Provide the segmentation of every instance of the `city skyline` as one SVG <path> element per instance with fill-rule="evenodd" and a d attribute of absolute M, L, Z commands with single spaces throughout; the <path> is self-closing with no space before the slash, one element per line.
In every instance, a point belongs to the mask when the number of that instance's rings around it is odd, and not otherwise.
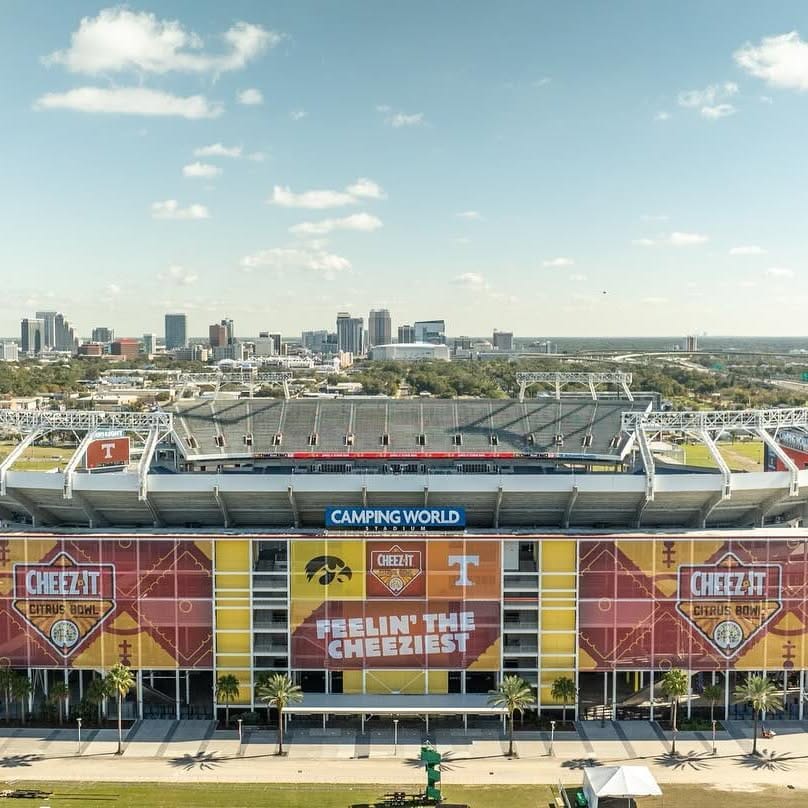
<path fill-rule="evenodd" d="M 304 3 L 275 8 L 251 1 L 228 5 L 157 2 L 119 6 L 84 2 L 50 8 L 44 22 L 40 4 L 13 2 L 0 38 L 7 114 L 15 122 L 0 134 L 6 164 L 1 212 L 7 226 L 0 257 L 5 270 L 0 309 L 0 334 L 18 335 L 21 318 L 52 310 L 65 311 L 78 335 L 105 324 L 124 337 L 161 332 L 166 311 L 187 312 L 189 335 L 203 334 L 224 316 L 233 317 L 243 334 L 331 329 L 337 310 L 367 319 L 370 309 L 390 309 L 394 327 L 443 316 L 450 334 L 490 335 L 496 327 L 526 336 L 659 336 L 691 333 L 793 335 L 803 330 L 796 316 L 808 299 L 802 226 L 806 211 L 802 126 L 808 101 L 808 9 L 795 1 L 742 9 L 729 2 L 679 4 L 670 10 L 637 2 L 580 10 L 521 2 L 369 7 L 352 2 L 330 7 Z M 120 43 L 116 50 L 98 46 L 101 35 Z"/>

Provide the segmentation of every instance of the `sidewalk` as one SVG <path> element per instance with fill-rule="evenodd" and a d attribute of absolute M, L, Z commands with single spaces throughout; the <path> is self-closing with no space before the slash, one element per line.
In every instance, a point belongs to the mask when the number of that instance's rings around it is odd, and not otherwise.
<path fill-rule="evenodd" d="M 0 729 L 0 780 L 87 781 L 255 782 L 421 784 L 423 770 L 417 759 L 422 734 L 411 730 L 401 731 L 395 748 L 392 733 L 381 727 L 365 734 L 335 729 L 290 728 L 287 740 L 288 757 L 276 757 L 276 732 L 262 730 L 246 733 L 241 745 L 235 731 L 215 732 L 212 722 L 141 721 L 126 736 L 123 757 L 116 756 L 117 732 L 111 729 L 83 731 L 80 756 L 75 728 L 58 730 Z M 808 789 L 808 723 L 777 722 L 775 739 L 757 741 L 761 757 L 751 758 L 751 723 L 730 721 L 729 732 L 718 732 L 714 757 L 711 738 L 704 733 L 678 733 L 676 758 L 670 757 L 670 739 L 654 723 L 632 722 L 578 722 L 578 733 L 556 733 L 551 757 L 549 732 L 516 733 L 517 760 L 506 759 L 507 738 L 458 730 L 439 730 L 430 737 L 444 757 L 444 781 L 468 784 L 509 784 L 578 783 L 584 766 L 623 763 L 647 764 L 661 783 L 705 783 L 728 789 L 754 790 L 756 784 L 769 785 L 772 781 Z"/>

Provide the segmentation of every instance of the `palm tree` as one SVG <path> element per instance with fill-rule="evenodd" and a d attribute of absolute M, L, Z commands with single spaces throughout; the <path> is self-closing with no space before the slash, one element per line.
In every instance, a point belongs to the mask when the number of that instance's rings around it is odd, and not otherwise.
<path fill-rule="evenodd" d="M 686 672 L 680 669 L 671 669 L 665 673 L 661 683 L 661 689 L 664 695 L 671 699 L 671 723 L 673 732 L 671 754 L 676 756 L 677 713 L 678 709 L 679 699 L 687 694 L 689 689 L 689 678 Z"/>
<path fill-rule="evenodd" d="M 225 726 L 229 726 L 229 714 L 230 704 L 238 698 L 240 690 L 240 680 L 234 675 L 228 674 L 219 677 L 216 684 L 216 694 L 217 702 L 225 703 L 226 707 L 226 717 Z"/>
<path fill-rule="evenodd" d="M 122 708 L 123 700 L 130 690 L 135 687 L 135 679 L 131 670 L 125 665 L 118 663 L 110 669 L 106 677 L 106 692 L 117 697 L 118 741 L 118 746 L 116 754 L 120 755 L 123 753 L 122 744 Z"/>
<path fill-rule="evenodd" d="M 85 692 L 85 698 L 87 702 L 97 707 L 97 718 L 99 727 L 102 722 L 102 714 L 104 702 L 110 695 L 107 680 L 103 677 L 97 677 L 92 679 Z"/>
<path fill-rule="evenodd" d="M 11 692 L 14 699 L 20 701 L 22 710 L 21 717 L 21 722 L 25 724 L 26 707 L 26 703 L 29 698 L 32 691 L 32 686 L 31 682 L 27 676 L 21 673 L 15 673 L 11 683 Z"/>
<path fill-rule="evenodd" d="M 510 675 L 503 678 L 496 690 L 489 692 L 488 705 L 506 708 L 509 718 L 509 745 L 508 756 L 512 758 L 513 752 L 514 712 L 523 713 L 525 709 L 535 706 L 536 701 L 531 687 L 527 682 L 517 675 Z"/>
<path fill-rule="evenodd" d="M 57 706 L 59 726 L 63 724 L 63 705 L 65 707 L 70 694 L 68 686 L 63 682 L 57 682 L 50 687 L 48 695 L 49 700 Z"/>
<path fill-rule="evenodd" d="M 751 704 L 753 711 L 753 743 L 752 754 L 757 756 L 757 734 L 758 716 L 763 712 L 778 708 L 781 704 L 779 694 L 775 693 L 776 684 L 767 677 L 760 675 L 754 674 L 748 676 L 745 682 L 737 687 L 735 691 L 735 697 L 745 703 Z"/>
<path fill-rule="evenodd" d="M 12 699 L 12 684 L 16 674 L 11 668 L 5 667 L 0 669 L 0 692 L 1 690 L 4 703 L 4 714 L 5 722 L 9 724 L 10 716 L 10 707 Z"/>
<path fill-rule="evenodd" d="M 562 723 L 566 724 L 566 709 L 569 702 L 574 699 L 576 691 L 574 680 L 568 677 L 559 677 L 553 681 L 551 689 L 551 695 L 554 700 L 562 702 Z"/>
<path fill-rule="evenodd" d="M 702 695 L 710 704 L 710 716 L 711 724 L 714 720 L 714 709 L 715 705 L 724 700 L 724 687 L 719 684 L 711 684 L 704 687 Z"/>
<path fill-rule="evenodd" d="M 291 678 L 286 674 L 274 674 L 256 688 L 256 695 L 270 707 L 274 707 L 278 710 L 279 732 L 279 740 L 278 755 L 283 755 L 283 711 L 289 703 L 299 703 L 303 700 L 304 696 L 300 686 L 294 684 Z"/>

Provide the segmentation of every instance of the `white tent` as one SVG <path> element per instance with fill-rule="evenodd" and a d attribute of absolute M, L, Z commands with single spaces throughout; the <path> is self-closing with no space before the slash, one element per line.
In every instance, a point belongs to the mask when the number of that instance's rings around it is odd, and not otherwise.
<path fill-rule="evenodd" d="M 584 769 L 584 777 L 583 790 L 588 802 L 589 808 L 597 808 L 599 798 L 606 797 L 612 797 L 628 799 L 641 796 L 658 796 L 662 793 L 654 777 L 648 768 L 644 766 L 621 766 L 617 767 L 588 767 Z"/>

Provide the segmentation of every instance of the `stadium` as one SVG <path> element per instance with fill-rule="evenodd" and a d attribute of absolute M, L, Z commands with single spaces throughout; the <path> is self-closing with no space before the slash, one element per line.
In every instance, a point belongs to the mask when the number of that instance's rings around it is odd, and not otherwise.
<path fill-rule="evenodd" d="M 288 398 L 264 398 L 219 396 L 181 397 L 169 408 L 146 412 L 0 410 L 0 434 L 16 444 L 0 464 L 0 664 L 27 672 L 35 686 L 29 700 L 44 699 L 56 681 L 68 684 L 71 700 L 80 701 L 94 676 L 121 662 L 136 670 L 137 687 L 125 704 L 127 717 L 214 718 L 227 706 L 216 699 L 215 680 L 230 673 L 240 681 L 235 711 L 261 709 L 252 686 L 266 672 L 289 672 L 306 694 L 288 713 L 331 720 L 385 715 L 497 720 L 503 710 L 488 706 L 486 696 L 504 674 L 517 673 L 535 686 L 539 712 L 557 715 L 566 705 L 577 717 L 652 718 L 663 708 L 659 677 L 674 666 L 691 673 L 687 715 L 706 706 L 700 694 L 707 683 L 723 684 L 725 715 L 730 716 L 737 676 L 761 670 L 782 684 L 784 715 L 801 719 L 808 654 L 808 534 L 802 529 L 808 504 L 808 409 L 673 412 L 653 393 L 633 393 L 628 373 L 522 373 L 519 399 Z M 719 449 L 722 440 L 748 436 L 765 446 L 764 471 L 732 472 Z M 15 467 L 31 446 L 70 445 L 71 450 L 59 467 L 35 471 Z M 686 440 L 701 442 L 714 460 L 713 468 L 688 467 L 660 448 Z M 550 692 L 560 676 L 574 680 L 576 697 L 564 706 Z"/>

